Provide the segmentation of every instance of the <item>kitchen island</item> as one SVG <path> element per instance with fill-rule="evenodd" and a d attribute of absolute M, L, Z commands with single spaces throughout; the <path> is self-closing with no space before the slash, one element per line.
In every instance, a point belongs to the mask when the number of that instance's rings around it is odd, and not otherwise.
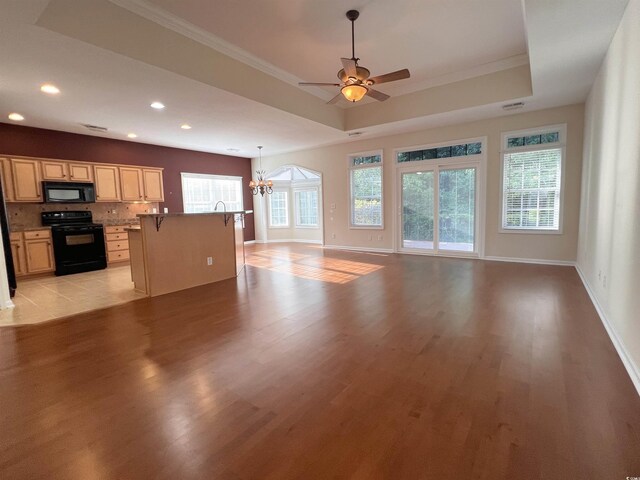
<path fill-rule="evenodd" d="M 151 297 L 219 281 L 237 276 L 244 267 L 244 215 L 251 211 L 233 211 L 231 212 L 144 214 L 139 214 L 140 226 L 127 229 L 129 236 L 129 244 L 132 278 L 136 289 Z"/>

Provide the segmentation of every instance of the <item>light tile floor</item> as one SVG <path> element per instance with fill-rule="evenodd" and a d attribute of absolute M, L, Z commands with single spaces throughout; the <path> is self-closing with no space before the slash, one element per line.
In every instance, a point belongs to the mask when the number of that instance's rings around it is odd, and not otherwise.
<path fill-rule="evenodd" d="M 8 326 L 39 323 L 53 319 L 123 303 L 145 297 L 145 295 L 135 291 L 131 277 L 129 264 L 120 266 L 110 267 L 104 270 L 95 271 L 58 277 L 51 276 L 28 279 L 18 279 L 18 287 L 13 301 L 15 308 L 0 310 L 0 326 Z"/>

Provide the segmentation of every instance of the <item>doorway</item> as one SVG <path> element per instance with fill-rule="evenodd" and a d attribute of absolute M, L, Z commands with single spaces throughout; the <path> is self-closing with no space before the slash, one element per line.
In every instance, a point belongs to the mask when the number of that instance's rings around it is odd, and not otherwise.
<path fill-rule="evenodd" d="M 484 191 L 483 163 L 479 157 L 471 162 L 446 158 L 433 161 L 421 161 L 414 164 L 399 166 L 397 170 L 398 213 L 397 244 L 397 251 L 407 253 L 417 253 L 437 255 L 448 255 L 477 256 L 481 253 L 483 236 L 481 218 L 483 214 L 483 207 L 480 193 Z"/>

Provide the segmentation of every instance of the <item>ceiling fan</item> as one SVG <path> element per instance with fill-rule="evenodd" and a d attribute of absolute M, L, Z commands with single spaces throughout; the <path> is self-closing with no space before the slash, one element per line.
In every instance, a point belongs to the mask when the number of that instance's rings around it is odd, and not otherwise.
<path fill-rule="evenodd" d="M 379 101 L 384 101 L 391 97 L 370 87 L 378 84 L 405 79 L 410 77 L 410 73 L 408 69 L 404 69 L 381 75 L 374 77 L 370 77 L 370 71 L 366 68 L 358 65 L 359 58 L 355 57 L 354 26 L 355 21 L 359 16 L 358 10 L 350 10 L 346 13 L 346 17 L 351 21 L 352 33 L 352 58 L 341 58 L 343 68 L 336 74 L 342 83 L 299 82 L 300 86 L 338 86 L 342 88 L 339 93 L 327 103 L 332 104 L 336 102 L 343 96 L 349 101 L 356 102 L 363 98 L 367 95 Z"/>

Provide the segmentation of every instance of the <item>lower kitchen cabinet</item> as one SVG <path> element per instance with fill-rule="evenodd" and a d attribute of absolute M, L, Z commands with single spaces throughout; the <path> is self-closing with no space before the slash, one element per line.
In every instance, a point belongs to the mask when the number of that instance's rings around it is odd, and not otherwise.
<path fill-rule="evenodd" d="M 15 232 L 11 233 L 11 245 L 16 276 L 21 276 L 31 274 L 49 272 L 55 270 L 55 263 L 52 246 L 50 230 L 41 230 L 22 232 Z"/>
<path fill-rule="evenodd" d="M 125 226 L 105 226 L 105 234 L 107 257 L 108 263 L 126 261 L 130 259 L 129 251 L 128 234 L 125 230 Z"/>

